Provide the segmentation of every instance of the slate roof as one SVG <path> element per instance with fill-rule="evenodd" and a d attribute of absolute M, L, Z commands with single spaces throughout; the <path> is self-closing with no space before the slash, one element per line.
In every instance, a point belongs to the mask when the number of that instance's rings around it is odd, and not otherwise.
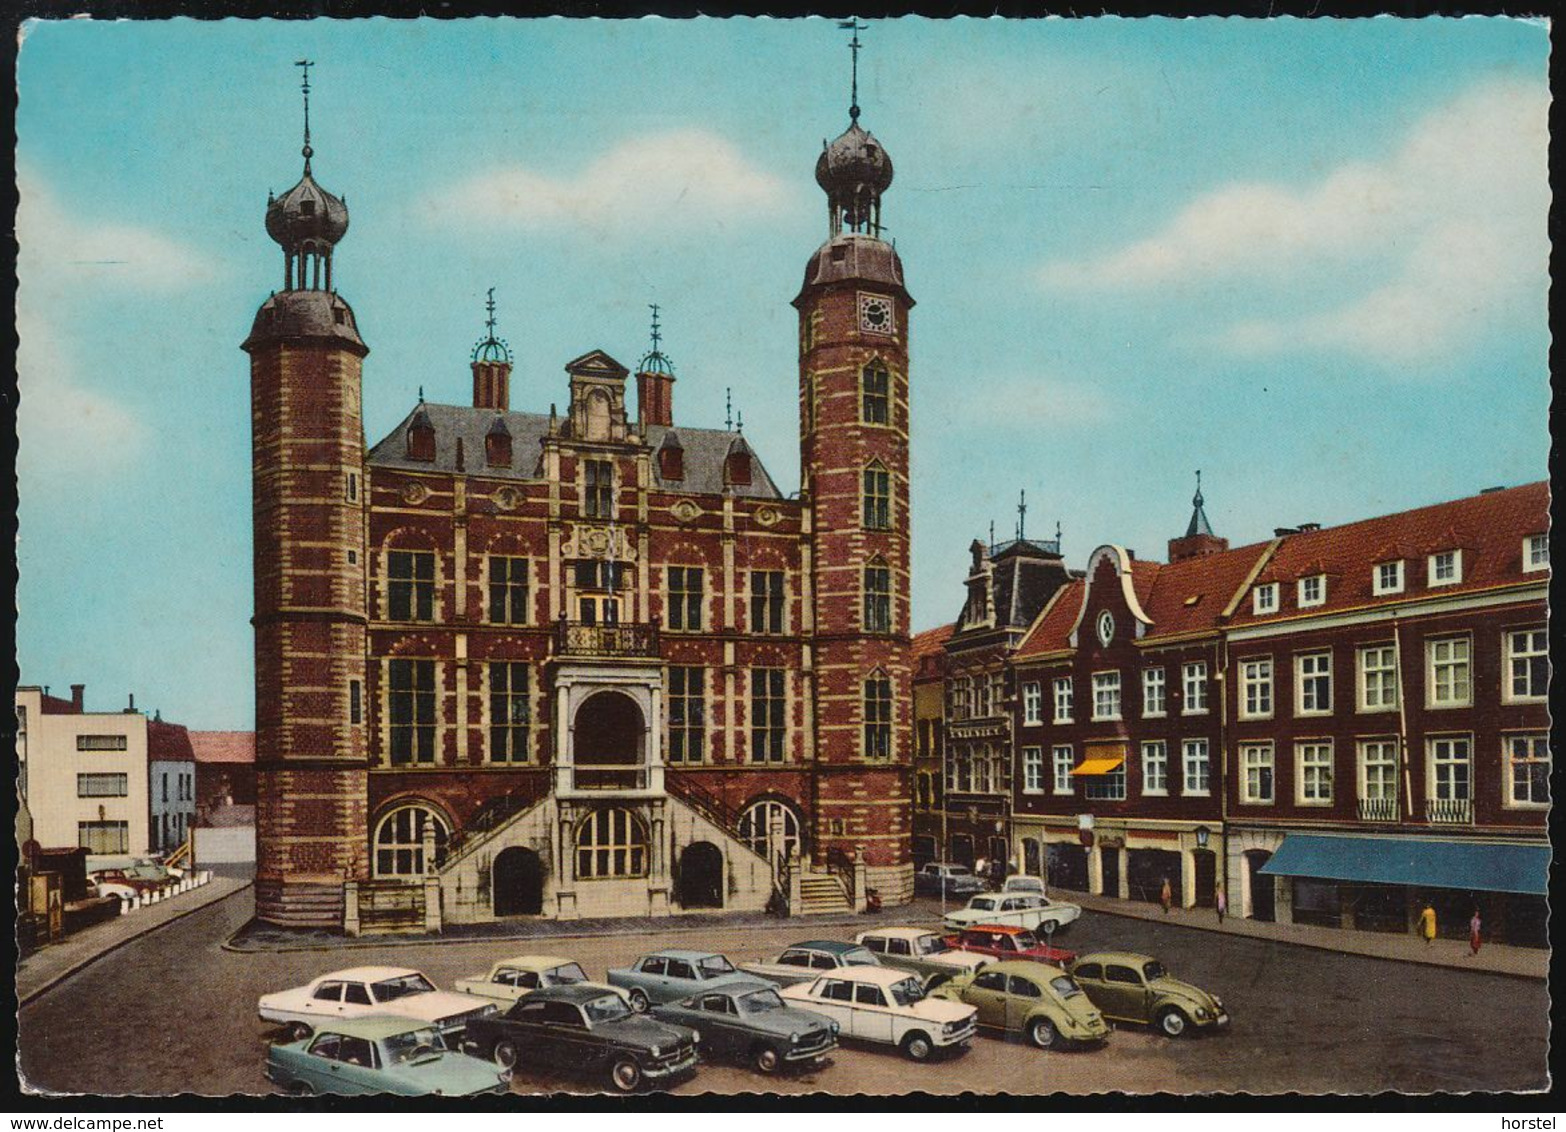
<path fill-rule="evenodd" d="M 413 471 L 456 472 L 457 441 L 461 439 L 466 473 L 501 479 L 532 480 L 542 479 L 541 446 L 549 427 L 548 415 L 422 402 L 369 451 L 367 460 L 371 465 Z M 723 430 L 677 426 L 678 441 L 683 450 L 683 480 L 664 481 L 654 459 L 653 472 L 659 487 L 669 492 L 699 495 L 722 494 L 724 461 L 740 434 Z M 435 431 L 435 458 L 433 462 L 408 459 L 405 436 L 414 417 L 422 408 Z M 485 462 L 485 439 L 499 415 L 513 439 L 513 467 L 507 468 L 488 467 Z M 752 483 L 734 486 L 734 494 L 742 498 L 781 499 L 782 494 L 752 449 Z M 666 433 L 677 430 L 654 424 L 646 428 L 645 443 L 655 452 Z"/>
<path fill-rule="evenodd" d="M 253 731 L 189 731 L 189 737 L 198 763 L 251 764 L 255 763 L 255 735 Z"/>
<path fill-rule="evenodd" d="M 148 758 L 152 761 L 194 761 L 195 755 L 188 730 L 184 726 L 150 718 L 147 723 Z"/>

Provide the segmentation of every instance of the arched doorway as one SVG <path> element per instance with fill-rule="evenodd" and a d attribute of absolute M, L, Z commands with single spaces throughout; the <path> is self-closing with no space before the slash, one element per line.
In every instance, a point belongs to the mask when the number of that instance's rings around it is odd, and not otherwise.
<path fill-rule="evenodd" d="M 797 850 L 802 857 L 808 848 L 801 834 L 801 825 L 797 813 L 787 803 L 774 799 L 761 799 L 748 806 L 741 816 L 738 827 L 739 836 L 753 850 L 767 859 L 770 864 L 778 856 L 786 857 Z M 773 841 L 773 823 L 775 817 L 780 821 L 779 840 Z"/>
<path fill-rule="evenodd" d="M 706 841 L 699 841 L 686 846 L 680 854 L 675 889 L 675 900 L 684 908 L 722 908 L 724 903 L 724 862 L 721 852 L 716 845 Z"/>
<path fill-rule="evenodd" d="M 491 878 L 493 913 L 498 917 L 541 914 L 543 909 L 543 895 L 544 873 L 541 860 L 536 852 L 526 847 L 510 847 L 499 853 L 493 862 Z"/>
<path fill-rule="evenodd" d="M 638 789 L 646 787 L 645 746 L 645 722 L 641 709 L 632 698 L 618 691 L 604 690 L 588 696 L 577 709 L 573 723 L 572 761 L 575 765 L 574 782 L 578 789 Z"/>
<path fill-rule="evenodd" d="M 1247 850 L 1244 855 L 1251 900 L 1251 918 L 1259 921 L 1272 922 L 1275 918 L 1275 890 L 1273 876 L 1261 874 L 1259 870 L 1269 861 L 1272 853 L 1262 850 Z"/>

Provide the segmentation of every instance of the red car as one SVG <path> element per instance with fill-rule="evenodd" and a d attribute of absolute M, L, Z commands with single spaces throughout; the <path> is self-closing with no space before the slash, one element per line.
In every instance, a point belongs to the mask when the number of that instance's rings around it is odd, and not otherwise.
<path fill-rule="evenodd" d="M 1014 926 L 980 924 L 963 930 L 960 934 L 946 937 L 946 941 L 951 948 L 988 955 L 1001 959 L 1015 959 L 1028 960 L 1064 967 L 1076 958 L 1076 952 L 1052 946 L 1040 940 L 1032 930 Z"/>

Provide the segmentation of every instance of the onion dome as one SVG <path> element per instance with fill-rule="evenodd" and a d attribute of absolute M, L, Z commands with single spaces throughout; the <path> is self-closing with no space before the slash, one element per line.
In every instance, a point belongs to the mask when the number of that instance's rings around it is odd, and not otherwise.
<path fill-rule="evenodd" d="M 862 186 L 871 188 L 878 194 L 887 190 L 893 179 L 893 165 L 889 156 L 874 136 L 864 129 L 855 120 L 844 133 L 825 147 L 817 162 L 815 175 L 818 185 L 831 196 L 836 192 L 853 191 Z"/>
<path fill-rule="evenodd" d="M 344 201 L 319 186 L 310 172 L 309 157 L 311 150 L 307 145 L 305 171 L 300 181 L 280 197 L 269 198 L 265 222 L 267 233 L 288 252 L 312 251 L 323 252 L 335 245 L 346 233 L 349 223 L 348 210 Z"/>

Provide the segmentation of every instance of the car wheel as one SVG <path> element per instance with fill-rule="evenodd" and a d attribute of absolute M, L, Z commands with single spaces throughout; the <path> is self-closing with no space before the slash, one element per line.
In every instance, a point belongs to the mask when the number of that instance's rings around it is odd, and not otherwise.
<path fill-rule="evenodd" d="M 294 1042 L 302 1041 L 310 1037 L 314 1031 L 307 1023 L 296 1021 L 287 1026 L 287 1036 L 289 1041 Z"/>
<path fill-rule="evenodd" d="M 649 1008 L 649 1000 L 645 992 L 640 989 L 634 989 L 629 992 L 629 1004 L 637 1013 L 645 1013 Z"/>
<path fill-rule="evenodd" d="M 296 1097 L 308 1097 L 314 1095 L 314 1090 L 307 1082 L 301 1081 L 295 1081 L 290 1084 L 286 1091 L 289 1096 Z"/>
<path fill-rule="evenodd" d="M 912 1060 L 921 1062 L 929 1059 L 934 1051 L 934 1046 L 930 1038 L 924 1032 L 914 1031 L 905 1036 L 901 1044 L 902 1053 Z"/>
<path fill-rule="evenodd" d="M 1175 1039 L 1185 1033 L 1188 1025 L 1185 1015 L 1176 1008 L 1170 1007 L 1162 1011 L 1157 1018 L 1157 1024 L 1160 1030 L 1167 1036 Z"/>
<path fill-rule="evenodd" d="M 1027 1032 L 1028 1039 L 1034 1046 L 1040 1049 L 1049 1049 L 1055 1044 L 1058 1034 L 1055 1026 L 1048 1018 L 1040 1018 L 1033 1021 L 1029 1026 Z"/>
<path fill-rule="evenodd" d="M 634 1059 L 626 1058 L 615 1063 L 611 1072 L 611 1080 L 615 1088 L 621 1092 L 626 1093 L 634 1092 L 640 1085 L 642 1080 L 642 1071 L 639 1065 Z"/>
<path fill-rule="evenodd" d="M 752 1053 L 752 1064 L 757 1071 L 763 1074 L 772 1074 L 777 1070 L 781 1062 L 778 1052 L 773 1046 L 763 1044 L 756 1047 Z"/>
<path fill-rule="evenodd" d="M 513 1070 L 517 1061 L 517 1050 L 514 1044 L 509 1041 L 502 1040 L 495 1045 L 493 1052 L 493 1059 L 498 1067 L 505 1070 Z"/>

